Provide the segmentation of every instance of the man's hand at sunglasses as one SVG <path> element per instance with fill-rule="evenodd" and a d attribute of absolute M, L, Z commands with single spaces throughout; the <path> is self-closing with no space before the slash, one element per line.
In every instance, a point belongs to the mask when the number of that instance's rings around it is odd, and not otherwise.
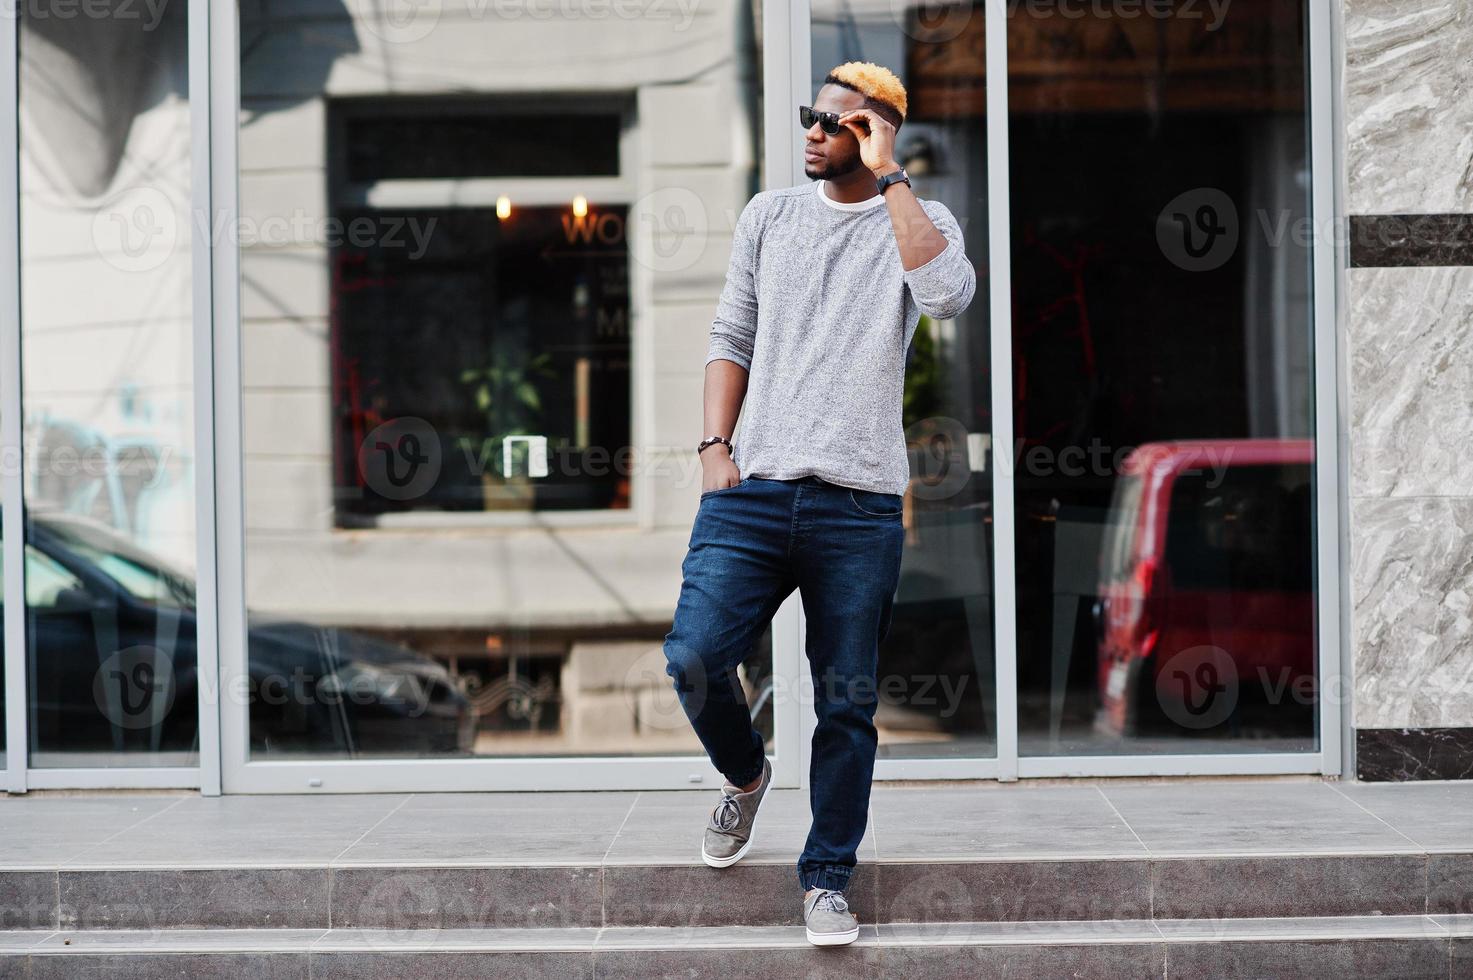
<path fill-rule="evenodd" d="M 839 115 L 839 123 L 853 132 L 859 143 L 861 162 L 878 178 L 899 168 L 894 158 L 895 128 L 871 109 L 860 108 L 846 111 Z"/>

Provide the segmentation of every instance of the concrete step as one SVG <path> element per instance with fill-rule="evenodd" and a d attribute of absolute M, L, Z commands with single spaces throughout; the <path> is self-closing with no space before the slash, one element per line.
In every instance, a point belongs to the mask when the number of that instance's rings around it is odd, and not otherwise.
<path fill-rule="evenodd" d="M 798 925 L 758 927 L 411 930 L 313 929 L 119 931 L 113 930 L 0 933 L 0 976 L 146 978 L 375 978 L 629 978 L 765 976 L 942 978 L 965 977 L 1232 980 L 1239 978 L 1450 980 L 1473 977 L 1473 916 L 1306 917 L 1250 920 L 1143 920 L 1100 922 L 961 923 L 865 926 L 859 941 L 845 948 L 813 949 Z"/>
<path fill-rule="evenodd" d="M 190 929 L 447 929 L 778 926 L 791 924 L 800 895 L 792 864 L 748 859 L 729 869 L 714 870 L 697 861 L 638 863 L 355 864 L 200 867 L 69 865 L 61 868 L 0 871 L 0 928 L 21 930 Z M 917 923 L 1219 919 L 1473 913 L 1473 853 L 1367 853 L 1275 854 L 919 861 L 871 861 L 860 865 L 849 888 L 850 903 L 865 923 Z"/>

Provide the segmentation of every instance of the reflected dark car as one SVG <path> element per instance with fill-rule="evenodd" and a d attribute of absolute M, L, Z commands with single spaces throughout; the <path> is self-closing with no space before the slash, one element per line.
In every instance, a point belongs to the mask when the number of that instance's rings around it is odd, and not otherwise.
<path fill-rule="evenodd" d="M 44 752 L 189 752 L 197 749 L 197 623 L 192 580 L 99 522 L 67 514 L 30 512 L 26 553 L 27 626 L 33 651 L 31 665 L 34 745 Z M 251 749 L 338 755 L 451 755 L 468 753 L 474 736 L 476 717 L 446 667 L 410 648 L 349 629 L 250 615 L 248 673 Z"/>
<path fill-rule="evenodd" d="M 1312 487 L 1313 445 L 1309 440 L 1210 440 L 1143 444 L 1128 457 L 1115 491 L 1100 563 L 1099 601 L 1096 606 L 1101 729 L 1132 735 L 1170 721 L 1175 727 L 1208 729 L 1232 720 L 1231 711 L 1265 706 L 1279 722 L 1310 706 L 1315 696 Z"/>

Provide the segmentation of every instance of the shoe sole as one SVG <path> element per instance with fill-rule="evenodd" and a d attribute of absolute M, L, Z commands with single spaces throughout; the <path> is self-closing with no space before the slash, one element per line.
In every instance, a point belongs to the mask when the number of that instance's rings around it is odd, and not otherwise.
<path fill-rule="evenodd" d="M 842 933 L 815 933 L 805 929 L 808 941 L 814 946 L 831 946 L 846 945 L 855 941 L 860 933 L 857 925 L 853 930 Z"/>
<path fill-rule="evenodd" d="M 758 812 L 753 816 L 752 823 L 749 828 L 748 839 L 736 853 L 728 857 L 722 858 L 713 857 L 707 853 L 704 847 L 704 839 L 701 848 L 701 855 L 705 864 L 713 868 L 725 868 L 735 864 L 746 854 L 755 838 L 755 825 L 761 811 L 761 804 L 759 800 Z M 762 797 L 765 801 L 765 791 Z"/>
<path fill-rule="evenodd" d="M 749 834 L 747 842 L 734 854 L 725 858 L 719 858 L 711 856 L 705 851 L 703 842 L 701 853 L 704 863 L 713 868 L 726 868 L 736 863 L 747 853 L 753 841 L 756 818 L 754 817 L 752 827 L 749 828 Z"/>

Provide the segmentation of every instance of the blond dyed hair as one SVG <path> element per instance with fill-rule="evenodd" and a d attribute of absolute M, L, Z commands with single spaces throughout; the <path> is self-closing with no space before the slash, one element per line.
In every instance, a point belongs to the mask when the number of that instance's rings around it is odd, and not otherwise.
<path fill-rule="evenodd" d="M 835 83 L 858 92 L 868 99 L 890 107 L 904 120 L 908 109 L 907 93 L 899 78 L 889 68 L 870 62 L 850 61 L 833 68 L 825 78 L 825 84 Z"/>

